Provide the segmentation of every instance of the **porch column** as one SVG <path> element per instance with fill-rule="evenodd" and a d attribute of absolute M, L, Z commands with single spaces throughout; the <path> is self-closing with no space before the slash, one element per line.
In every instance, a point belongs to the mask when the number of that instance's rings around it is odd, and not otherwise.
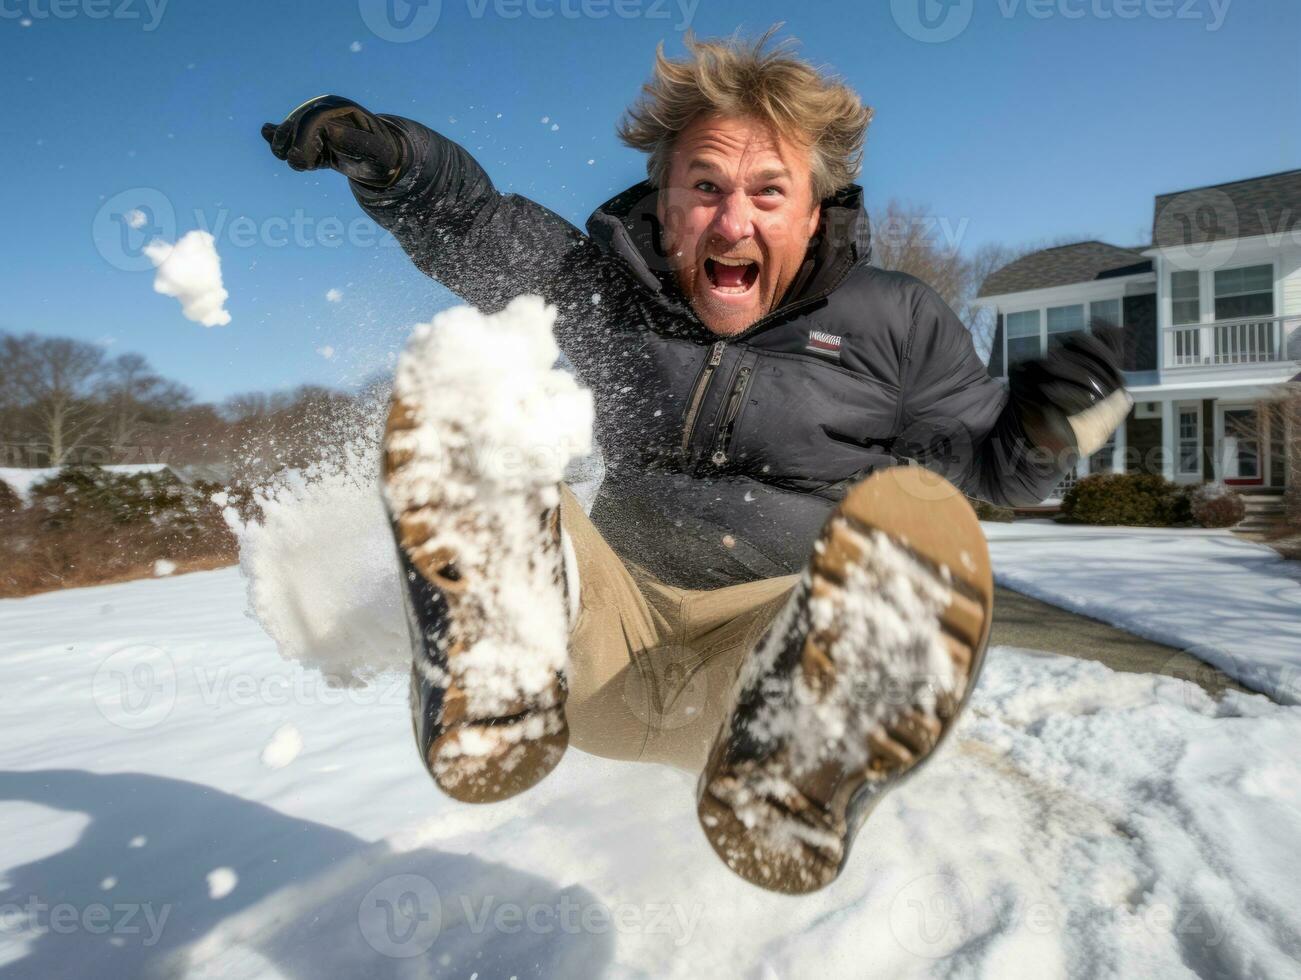
<path fill-rule="evenodd" d="M 1175 476 L 1177 444 L 1177 431 L 1175 421 L 1174 401 L 1170 400 L 1160 401 L 1162 433 L 1161 440 L 1162 450 L 1162 474 L 1166 480 L 1174 481 Z"/>
<path fill-rule="evenodd" d="M 1113 451 L 1110 463 L 1110 473 L 1125 473 L 1125 456 L 1127 449 L 1127 429 L 1129 418 L 1122 420 L 1114 435 Z"/>

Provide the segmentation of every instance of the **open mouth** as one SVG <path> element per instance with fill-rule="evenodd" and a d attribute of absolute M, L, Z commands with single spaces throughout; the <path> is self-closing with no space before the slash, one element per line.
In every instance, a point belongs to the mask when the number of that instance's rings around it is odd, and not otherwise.
<path fill-rule="evenodd" d="M 760 268 L 759 263 L 752 259 L 719 257 L 710 257 L 705 260 L 704 266 L 705 272 L 714 290 L 721 293 L 739 295 L 748 292 L 757 280 Z"/>

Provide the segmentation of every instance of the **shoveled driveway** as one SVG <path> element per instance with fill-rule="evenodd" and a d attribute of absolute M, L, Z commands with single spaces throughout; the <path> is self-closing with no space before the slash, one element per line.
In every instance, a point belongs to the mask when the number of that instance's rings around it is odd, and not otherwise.
<path fill-rule="evenodd" d="M 1210 694 L 1217 697 L 1226 689 L 1247 690 L 1221 671 L 1182 651 L 1143 639 L 1096 620 L 1073 613 L 999 586 L 996 590 L 995 609 L 991 645 L 1006 645 L 1061 654 L 1101 662 L 1116 670 L 1140 673 L 1160 673 L 1195 682 Z"/>

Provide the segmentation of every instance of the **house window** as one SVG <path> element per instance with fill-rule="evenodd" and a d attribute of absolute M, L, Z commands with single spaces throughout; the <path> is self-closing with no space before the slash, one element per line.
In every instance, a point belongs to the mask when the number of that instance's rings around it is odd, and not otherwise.
<path fill-rule="evenodd" d="M 1104 445 L 1089 458 L 1089 473 L 1113 473 L 1114 457 L 1116 442 L 1116 434 L 1114 430 Z"/>
<path fill-rule="evenodd" d="M 1195 270 L 1172 272 L 1170 277 L 1171 307 L 1172 325 L 1193 324 L 1200 322 L 1199 285 L 1199 273 Z"/>
<path fill-rule="evenodd" d="M 1200 412 L 1195 409 L 1180 409 L 1178 413 L 1178 472 L 1182 475 L 1200 475 Z"/>
<path fill-rule="evenodd" d="M 1047 309 L 1047 329 L 1049 350 L 1058 347 L 1071 336 L 1083 333 L 1085 329 L 1084 316 L 1084 308 L 1081 304 L 1059 307 L 1051 307 Z"/>
<path fill-rule="evenodd" d="M 1119 327 L 1121 323 L 1121 299 L 1113 299 L 1091 302 L 1090 307 L 1090 326 L 1101 322 L 1113 327 Z"/>
<path fill-rule="evenodd" d="M 1008 314 L 1006 318 L 1007 340 L 1007 362 L 1009 366 L 1022 361 L 1038 357 L 1042 355 L 1040 324 L 1040 315 L 1038 309 L 1024 312 Z"/>
<path fill-rule="evenodd" d="M 1251 317 L 1273 317 L 1273 269 L 1270 264 L 1232 269 L 1218 270 L 1214 273 L 1215 320 L 1227 320 Z"/>

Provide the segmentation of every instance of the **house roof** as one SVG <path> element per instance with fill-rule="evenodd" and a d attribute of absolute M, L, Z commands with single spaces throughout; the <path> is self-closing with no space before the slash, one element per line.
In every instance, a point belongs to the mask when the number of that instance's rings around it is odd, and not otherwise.
<path fill-rule="evenodd" d="M 1224 239 L 1250 237 L 1287 230 L 1301 221 L 1301 168 L 1263 176 L 1158 195 L 1155 200 L 1153 227 L 1153 243 L 1157 247 L 1197 244 Z"/>
<path fill-rule="evenodd" d="M 984 297 L 1134 274 L 1151 271 L 1151 261 L 1143 256 L 1139 249 L 1121 247 L 1098 241 L 1085 241 L 1036 251 L 1022 257 L 990 274 L 982 284 L 978 295 Z"/>

